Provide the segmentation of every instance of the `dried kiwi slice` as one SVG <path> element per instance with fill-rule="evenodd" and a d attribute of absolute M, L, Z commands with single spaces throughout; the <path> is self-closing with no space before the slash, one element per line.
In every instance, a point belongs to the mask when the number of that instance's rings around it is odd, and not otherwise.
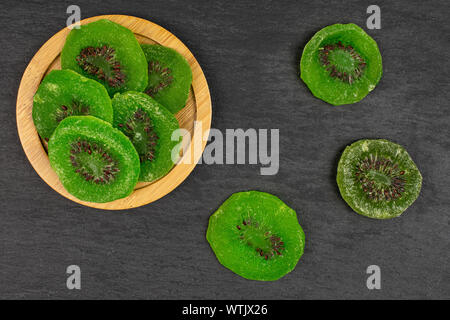
<path fill-rule="evenodd" d="M 113 119 L 113 112 L 110 98 L 104 87 L 97 82 L 84 77 L 71 70 L 53 70 L 44 78 L 37 91 L 34 97 L 32 115 L 35 126 L 41 138 L 47 141 L 60 122 L 66 117 L 74 115 L 91 115 L 111 123 Z"/>
<path fill-rule="evenodd" d="M 184 107 L 188 98 L 190 88 L 192 81 L 192 72 L 188 62 L 183 56 L 173 49 L 157 45 L 152 45 L 145 44 L 141 45 L 148 63 L 148 85 L 145 92 L 173 113 L 176 113 Z"/>
<path fill-rule="evenodd" d="M 112 101 L 114 112 L 114 117 L 113 126 L 120 130 L 131 140 L 139 155 L 141 166 L 140 181 L 150 182 L 160 178 L 168 173 L 174 165 L 172 158 L 172 151 L 177 148 L 176 154 L 178 154 L 180 146 L 179 140 L 172 141 L 172 135 L 175 130 L 179 129 L 179 125 L 177 120 L 174 115 L 157 102 L 150 97 L 143 93 L 135 92 L 127 92 L 122 94 L 116 94 Z"/>
<path fill-rule="evenodd" d="M 78 29 L 72 29 L 67 38 L 63 49 L 61 53 L 61 63 L 62 69 L 71 69 L 85 76 L 93 79 L 103 84 L 111 96 L 117 92 L 122 92 L 130 90 L 142 91 L 146 88 L 148 79 L 147 70 L 147 63 L 143 52 L 133 33 L 128 29 L 118 24 L 108 20 L 103 19 L 87 24 L 83 25 Z"/>
<path fill-rule="evenodd" d="M 422 177 L 417 167 L 405 149 L 398 144 L 385 140 L 360 140 L 345 148 L 338 165 L 337 182 L 341 195 L 353 210 L 360 214 L 371 218 L 386 219 L 400 216 L 417 198 L 421 189 Z"/>
<path fill-rule="evenodd" d="M 300 63 L 301 77 L 313 94 L 318 98 L 333 105 L 351 104 L 359 101 L 375 88 L 382 75 L 382 59 L 376 42 L 356 24 L 335 24 L 322 29 L 314 35 L 304 48 Z"/>
<path fill-rule="evenodd" d="M 99 203 L 108 202 L 128 196 L 133 190 L 138 180 L 140 169 L 139 156 L 128 138 L 108 123 L 92 116 L 72 116 L 63 120 L 55 130 L 49 142 L 49 157 L 50 163 L 67 191 L 80 200 Z"/>
<path fill-rule="evenodd" d="M 206 237 L 219 262 L 227 268 L 241 276 L 250 280 L 271 281 L 279 279 L 294 269 L 303 252 L 305 243 L 305 236 L 302 229 L 297 220 L 296 212 L 275 196 L 267 193 L 256 191 L 250 191 L 232 194 L 210 218 Z"/>

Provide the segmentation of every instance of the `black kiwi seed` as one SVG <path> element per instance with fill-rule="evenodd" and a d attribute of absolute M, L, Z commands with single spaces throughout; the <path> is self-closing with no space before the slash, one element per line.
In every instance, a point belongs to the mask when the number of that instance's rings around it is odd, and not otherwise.
<path fill-rule="evenodd" d="M 398 165 L 389 159 L 384 158 L 380 158 L 371 154 L 370 156 L 360 161 L 356 168 L 355 175 L 356 180 L 360 183 L 362 189 L 369 199 L 376 201 L 389 201 L 399 199 L 405 191 L 406 178 L 404 177 L 405 171 L 399 169 Z"/>
<path fill-rule="evenodd" d="M 141 162 L 147 161 L 151 161 L 154 159 L 156 146 L 159 138 L 155 130 L 152 120 L 144 110 L 139 108 L 131 115 L 125 123 L 119 123 L 118 125 L 122 130 L 123 133 L 131 140 L 137 151 Z"/>
<path fill-rule="evenodd" d="M 76 58 L 78 65 L 86 72 L 97 77 L 99 80 L 103 80 L 110 86 L 116 88 L 121 87 L 125 81 L 125 76 L 121 69 L 120 63 L 117 59 L 114 49 L 105 45 L 100 47 L 87 47 L 81 50 L 80 54 Z"/>
<path fill-rule="evenodd" d="M 351 84 L 356 80 L 358 80 L 363 74 L 366 66 L 366 62 L 356 50 L 350 45 L 343 45 L 340 41 L 336 44 L 329 44 L 319 49 L 319 59 L 321 63 L 329 73 L 332 78 L 336 78 L 346 83 Z M 338 64 L 332 56 L 338 54 L 344 55 L 346 61 L 345 65 Z"/>
<path fill-rule="evenodd" d="M 173 78 L 171 69 L 163 66 L 160 62 L 156 61 L 149 61 L 148 66 L 148 82 L 149 84 L 146 93 L 151 96 L 153 96 L 163 89 L 169 86 L 173 82 Z"/>
<path fill-rule="evenodd" d="M 284 243 L 279 236 L 275 235 L 269 230 L 255 221 L 249 218 L 243 220 L 241 224 L 236 226 L 238 230 L 239 234 L 239 239 L 244 242 L 255 250 L 259 256 L 266 260 L 271 259 L 278 255 L 282 257 L 284 248 Z"/>
<path fill-rule="evenodd" d="M 91 181 L 97 184 L 107 184 L 112 182 L 120 171 L 118 167 L 118 162 L 111 157 L 105 149 L 95 143 L 92 143 L 86 140 L 79 138 L 77 141 L 71 144 L 70 155 L 70 161 L 76 172 L 87 181 Z"/>
<path fill-rule="evenodd" d="M 56 110 L 55 117 L 57 122 L 59 122 L 69 116 L 80 115 L 89 115 L 89 106 L 83 104 L 79 102 L 73 101 L 71 105 L 65 106 L 67 105 L 61 105 L 59 109 Z"/>

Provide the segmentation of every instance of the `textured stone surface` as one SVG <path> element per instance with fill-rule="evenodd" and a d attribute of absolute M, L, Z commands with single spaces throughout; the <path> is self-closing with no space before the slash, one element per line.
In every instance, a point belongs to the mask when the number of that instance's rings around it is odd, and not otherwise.
<path fill-rule="evenodd" d="M 213 128 L 280 128 L 280 170 L 277 176 L 261 176 L 256 165 L 199 165 L 185 182 L 169 195 L 155 203 L 127 212 L 108 212 L 87 208 L 67 200 L 48 187 L 33 170 L 20 145 L 15 124 L 15 100 L 21 76 L 32 56 L 44 42 L 65 25 L 67 3 L 1 1 L 0 9 L 2 72 L 0 98 L 0 125 L 3 130 L 0 157 L 0 298 L 208 298 L 219 299 L 236 298 L 301 299 L 324 298 L 450 298 L 449 254 L 450 250 L 449 221 L 450 194 L 449 75 L 450 48 L 449 43 L 448 1 L 379 1 L 382 11 L 382 29 L 367 31 L 379 44 L 384 62 L 384 74 L 379 86 L 360 103 L 343 107 L 333 107 L 313 97 L 298 76 L 299 57 L 306 42 L 320 27 L 339 22 L 353 22 L 365 28 L 367 2 L 354 1 L 327 3 L 323 1 L 261 1 L 257 2 L 197 1 L 187 5 L 182 1 L 77 1 L 84 17 L 112 13 L 135 15 L 160 24 L 175 34 L 191 49 L 203 68 L 210 86 L 213 102 Z M 248 282 L 218 264 L 205 238 L 208 218 L 230 194 L 251 188 L 275 194 L 296 210 L 306 235 L 305 254 L 294 271 L 276 283 Z M 424 176 L 422 193 L 416 203 L 399 218 L 388 221 L 374 221 L 355 214 L 340 197 L 335 179 L 338 157 L 346 145 L 361 138 L 387 138 L 405 146 Z M 65 268 L 71 264 L 80 265 L 82 272 L 82 291 L 67 291 Z M 366 287 L 366 267 L 372 264 L 380 265 L 382 272 L 382 291 L 369 291 Z"/>

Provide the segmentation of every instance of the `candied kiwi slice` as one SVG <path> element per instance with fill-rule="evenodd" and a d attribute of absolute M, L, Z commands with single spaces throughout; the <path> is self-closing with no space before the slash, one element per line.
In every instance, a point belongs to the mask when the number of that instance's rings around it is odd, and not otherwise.
<path fill-rule="evenodd" d="M 129 90 L 142 91 L 147 87 L 148 76 L 147 71 L 147 63 L 143 52 L 133 33 L 128 29 L 118 24 L 108 20 L 104 19 L 83 25 L 78 29 L 72 29 L 68 36 L 61 54 L 61 65 L 63 69 L 71 69 L 85 76 L 93 79 L 103 84 L 111 96 L 117 92 L 124 92 Z"/>
<path fill-rule="evenodd" d="M 236 193 L 226 200 L 210 218 L 206 237 L 219 262 L 227 268 L 246 279 L 264 281 L 273 281 L 282 277 L 294 269 L 303 253 L 305 242 L 305 235 L 298 222 L 296 212 L 275 196 L 267 193 L 256 191 L 249 191 Z"/>
<path fill-rule="evenodd" d="M 301 77 L 313 94 L 318 98 L 333 105 L 341 105 L 355 103 L 364 98 L 369 92 L 373 90 L 381 78 L 382 74 L 382 61 L 380 52 L 376 42 L 362 29 L 354 24 L 335 24 L 326 27 L 317 32 L 306 45 L 303 51 L 300 64 Z"/>
<path fill-rule="evenodd" d="M 153 45 L 143 44 L 141 45 L 148 63 L 148 86 L 144 91 L 174 114 L 184 107 L 188 98 L 190 88 L 192 81 L 192 72 L 188 62 L 183 56 L 173 49 L 159 45 Z"/>
<path fill-rule="evenodd" d="M 105 88 L 97 82 L 84 77 L 71 70 L 53 70 L 44 78 L 33 98 L 32 118 L 38 133 L 44 141 L 48 141 L 51 135 L 61 121 L 68 116 L 79 115 L 92 115 L 112 124 L 113 116 L 113 112 L 110 98 Z"/>
<path fill-rule="evenodd" d="M 130 91 L 122 94 L 116 94 L 112 101 L 114 115 L 113 126 L 119 129 L 131 140 L 139 155 L 141 166 L 140 181 L 150 182 L 160 178 L 167 174 L 174 165 L 178 158 L 172 159 L 172 155 L 179 155 L 181 145 L 180 140 L 176 139 L 172 140 L 172 135 L 179 127 L 178 121 L 173 114 L 156 101 L 144 93 Z"/>
<path fill-rule="evenodd" d="M 114 128 L 107 122 L 91 116 L 70 116 L 63 120 L 55 130 L 49 142 L 49 161 L 66 190 L 75 197 L 84 201 L 101 203 L 113 201 L 130 195 L 138 181 L 140 170 L 139 156 L 128 138 L 120 131 Z"/>
<path fill-rule="evenodd" d="M 337 182 L 342 197 L 355 212 L 371 218 L 382 219 L 387 219 L 399 216 L 418 198 L 421 189 L 422 177 L 418 169 L 408 153 L 402 146 L 387 140 L 360 140 L 347 147 L 344 151 L 339 161 L 337 173 Z"/>

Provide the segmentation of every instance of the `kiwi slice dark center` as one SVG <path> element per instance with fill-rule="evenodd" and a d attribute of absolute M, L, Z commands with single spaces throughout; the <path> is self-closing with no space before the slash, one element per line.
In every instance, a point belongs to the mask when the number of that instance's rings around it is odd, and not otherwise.
<path fill-rule="evenodd" d="M 75 170 L 75 172 L 84 177 L 86 181 L 91 181 L 97 184 L 106 184 L 111 183 L 119 172 L 118 162 L 111 157 L 106 149 L 93 142 L 79 138 L 77 141 L 71 144 L 70 157 L 71 163 Z"/>
<path fill-rule="evenodd" d="M 89 115 L 89 106 L 82 104 L 84 103 L 73 101 L 71 105 L 61 105 L 59 109 L 57 109 L 55 116 L 57 122 L 59 122 L 69 116 L 84 115 Z"/>
<path fill-rule="evenodd" d="M 281 241 L 281 238 L 274 234 L 267 228 L 257 222 L 252 220 L 252 219 L 243 219 L 242 223 L 236 226 L 238 230 L 239 235 L 239 239 L 244 243 L 252 248 L 262 257 L 267 260 L 272 258 L 277 255 L 282 255 L 282 251 L 284 250 L 284 242 Z"/>
<path fill-rule="evenodd" d="M 146 92 L 148 95 L 153 96 L 162 90 L 170 85 L 173 81 L 173 77 L 171 69 L 163 65 L 158 61 L 149 61 L 148 68 L 148 86 Z"/>
<path fill-rule="evenodd" d="M 80 54 L 76 58 L 78 64 L 86 73 L 96 76 L 100 80 L 105 81 L 109 86 L 117 88 L 122 86 L 125 81 L 125 76 L 121 69 L 120 63 L 117 59 L 114 49 L 105 45 L 100 47 L 87 47 L 81 50 Z"/>
<path fill-rule="evenodd" d="M 401 198 L 405 190 L 405 186 L 406 180 L 404 176 L 405 172 L 404 170 L 400 169 L 399 165 L 390 159 L 371 154 L 361 161 L 360 161 L 356 168 L 355 177 L 362 189 L 369 199 L 376 201 L 391 201 Z"/>
<path fill-rule="evenodd" d="M 147 161 L 151 161 L 154 159 L 157 142 L 159 138 L 155 131 L 153 123 L 151 119 L 144 110 L 139 108 L 132 114 L 124 124 L 122 123 L 118 124 L 119 127 L 124 129 L 123 131 L 126 136 L 131 140 L 137 151 L 139 155 L 141 162 Z"/>
<path fill-rule="evenodd" d="M 335 44 L 328 44 L 320 48 L 319 49 L 319 59 L 322 66 L 328 71 L 330 76 L 349 84 L 353 84 L 357 80 L 361 78 L 364 72 L 366 66 L 366 62 L 356 50 L 350 45 L 343 45 L 340 40 Z"/>

